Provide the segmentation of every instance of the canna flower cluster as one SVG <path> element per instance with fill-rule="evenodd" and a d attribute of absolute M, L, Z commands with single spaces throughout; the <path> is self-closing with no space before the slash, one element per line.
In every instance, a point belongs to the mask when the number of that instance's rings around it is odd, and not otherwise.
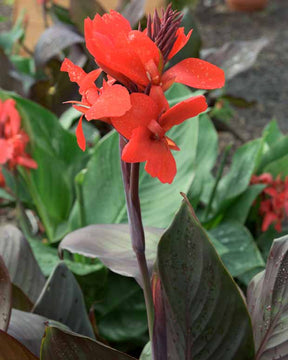
<path fill-rule="evenodd" d="M 282 224 L 285 217 L 288 217 L 288 175 L 283 181 L 279 176 L 274 180 L 271 174 L 265 173 L 259 176 L 252 176 L 251 180 L 251 184 L 266 184 L 267 186 L 260 195 L 261 200 L 260 203 L 259 212 L 263 219 L 262 226 L 261 228 L 263 232 L 267 230 L 271 224 L 274 224 L 274 228 L 279 232 L 283 231 L 282 230 Z"/>
<path fill-rule="evenodd" d="M 195 88 L 212 89 L 223 87 L 225 80 L 223 71 L 217 67 L 200 59 L 188 58 L 166 70 L 165 66 L 174 55 L 185 46 L 191 35 L 192 31 L 185 35 L 184 28 L 180 27 L 181 15 L 169 6 L 160 19 L 156 11 L 153 17 L 149 16 L 146 29 L 132 30 L 130 24 L 121 14 L 112 10 L 107 14 L 101 16 L 97 14 L 92 21 L 89 17 L 85 21 L 85 39 L 88 50 L 92 54 L 99 69 L 87 73 L 68 59 L 64 60 L 61 70 L 68 72 L 71 81 L 76 82 L 79 86 L 81 101 L 70 101 L 82 114 L 76 130 L 78 144 L 84 152 L 86 144 L 82 128 L 83 116 L 87 120 L 100 120 L 111 124 L 126 141 L 126 145 L 122 152 L 122 160 L 129 163 L 146 162 L 145 169 L 151 176 L 156 177 L 163 183 L 172 183 L 177 171 L 176 164 L 171 150 L 180 150 L 176 144 L 166 134 L 172 127 L 181 123 L 187 119 L 196 116 L 207 109 L 206 101 L 204 96 L 196 96 L 182 102 L 170 108 L 164 93 L 175 81 Z M 94 82 L 103 71 L 105 79 L 101 88 L 97 87 Z"/>
<path fill-rule="evenodd" d="M 15 102 L 12 98 L 5 101 L 0 101 L 0 186 L 5 187 L 5 180 L 1 170 L 4 165 L 8 167 L 9 170 L 14 170 L 18 164 L 19 165 L 29 168 L 37 169 L 37 164 L 25 151 L 26 146 L 29 141 L 29 137 L 21 128 L 21 119 L 15 105 Z"/>

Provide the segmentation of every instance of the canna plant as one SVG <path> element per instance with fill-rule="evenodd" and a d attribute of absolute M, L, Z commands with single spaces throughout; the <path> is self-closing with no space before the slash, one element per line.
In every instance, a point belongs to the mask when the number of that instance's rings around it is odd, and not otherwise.
<path fill-rule="evenodd" d="M 145 163 L 145 171 L 162 183 L 172 184 L 178 171 L 172 151 L 181 151 L 170 135 L 170 129 L 175 134 L 178 125 L 206 110 L 207 104 L 203 95 L 188 97 L 171 108 L 164 93 L 176 82 L 200 89 L 215 89 L 224 86 L 224 74 L 222 70 L 202 60 L 191 58 L 185 59 L 167 70 L 166 66 L 176 53 L 188 42 L 191 32 L 186 35 L 180 26 L 181 16 L 169 6 L 160 18 L 156 11 L 154 16 L 148 18 L 147 29 L 132 30 L 127 20 L 115 11 L 85 21 L 85 38 L 87 47 L 100 68 L 87 73 L 68 59 L 63 60 L 61 70 L 68 73 L 70 80 L 78 84 L 81 101 L 70 100 L 76 110 L 82 113 L 76 131 L 78 145 L 83 151 L 87 148 L 82 121 L 100 120 L 112 126 L 119 135 L 120 160 L 129 224 L 100 224 L 87 226 L 65 236 L 59 247 L 60 255 L 69 252 L 100 259 L 109 269 L 121 275 L 135 278 L 143 289 L 146 307 L 150 341 L 142 352 L 140 359 L 144 360 L 225 359 L 229 360 L 278 359 L 288 357 L 287 338 L 284 334 L 287 329 L 286 314 L 287 296 L 286 292 L 287 274 L 287 238 L 277 240 L 272 247 L 265 272 L 257 275 L 249 286 L 247 306 L 243 295 L 222 262 L 197 217 L 185 194 L 183 203 L 167 230 L 143 226 L 139 190 L 139 177 L 140 163 Z M 1 233 L 3 263 L 0 257 L 0 269 L 2 281 L 0 285 L 0 309 L 3 316 L 0 320 L 0 343 L 4 360 L 14 357 L 32 359 L 122 359 L 133 359 L 94 339 L 98 332 L 92 329 L 85 312 L 81 293 L 69 271 L 61 263 L 45 283 L 42 273 L 38 276 L 36 293 L 30 294 L 29 286 L 25 289 L 10 268 L 11 281 L 8 275 L 9 261 L 5 245 L 13 243 L 11 239 L 15 237 L 14 241 L 23 242 L 10 228 Z M 23 336 L 21 324 L 31 323 L 30 340 L 37 331 L 36 348 Z M 15 288 L 12 295 L 14 308 L 18 298 L 18 309 L 24 302 L 26 313 L 11 312 L 11 286 Z M 102 86 L 94 84 L 102 72 L 103 78 Z M 20 257 L 11 263 L 18 264 Z"/>

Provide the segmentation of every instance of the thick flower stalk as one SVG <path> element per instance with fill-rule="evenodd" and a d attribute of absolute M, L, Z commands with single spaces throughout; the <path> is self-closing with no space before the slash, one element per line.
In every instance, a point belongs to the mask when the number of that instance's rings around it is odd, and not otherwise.
<path fill-rule="evenodd" d="M 83 116 L 87 121 L 100 120 L 112 125 L 119 132 L 120 144 L 121 164 L 132 246 L 136 255 L 141 273 L 146 306 L 150 339 L 152 340 L 154 308 L 150 281 L 145 254 L 145 239 L 142 221 L 139 194 L 139 163 L 145 162 L 145 169 L 152 177 L 156 177 L 163 183 L 172 183 L 177 172 L 176 163 L 171 151 L 180 151 L 178 145 L 167 135 L 171 128 L 180 124 L 187 119 L 196 116 L 208 108 L 204 96 L 192 97 L 170 108 L 164 93 L 175 81 L 195 88 L 208 89 L 220 88 L 225 84 L 224 72 L 216 66 L 199 59 L 190 58 L 182 61 L 167 70 L 165 66 L 174 55 L 185 46 L 189 39 L 192 31 L 185 35 L 184 28 L 180 27 L 181 15 L 169 6 L 160 19 L 158 12 L 148 18 L 146 29 L 132 30 L 128 21 L 118 12 L 111 10 L 109 14 L 95 16 L 93 20 L 86 18 L 85 23 L 85 39 L 87 47 L 99 68 L 88 74 L 69 60 L 65 59 L 60 70 L 68 72 L 70 80 L 78 84 L 82 101 L 70 101 L 76 109 L 82 113 L 76 132 L 78 143 L 81 149 L 85 150 L 85 139 L 82 128 Z M 99 89 L 94 82 L 99 76 L 102 70 L 104 74 L 103 86 Z"/>
<path fill-rule="evenodd" d="M 286 217 L 288 219 L 288 175 L 283 181 L 279 175 L 275 180 L 274 180 L 271 174 L 265 173 L 259 176 L 252 176 L 251 180 L 251 184 L 266 184 L 267 186 L 260 195 L 260 200 L 259 213 L 263 218 L 261 229 L 263 232 L 268 230 L 269 226 L 273 224 L 276 231 L 281 232 L 282 230 L 282 224 Z"/>
<path fill-rule="evenodd" d="M 37 164 L 26 151 L 26 147 L 29 141 L 29 138 L 25 131 L 21 129 L 21 119 L 16 107 L 15 101 L 13 99 L 9 99 L 3 102 L 0 99 L 0 165 L 5 165 L 11 170 L 15 170 L 16 166 L 20 165 L 24 167 L 33 169 L 37 168 Z"/>

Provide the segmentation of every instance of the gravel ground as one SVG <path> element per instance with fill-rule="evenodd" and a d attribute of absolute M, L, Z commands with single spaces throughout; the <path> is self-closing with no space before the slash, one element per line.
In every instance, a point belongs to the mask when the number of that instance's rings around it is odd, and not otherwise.
<path fill-rule="evenodd" d="M 243 109 L 237 108 L 236 118 L 231 121 L 231 125 L 247 140 L 260 136 L 263 127 L 273 118 L 277 119 L 282 130 L 288 133 L 288 103 L 287 99 L 288 93 L 288 2 L 284 0 L 271 0 L 268 6 L 264 11 L 248 14 L 228 11 L 222 0 L 206 1 L 200 0 L 196 12 L 196 18 L 199 23 L 199 28 L 205 48 L 220 47 L 226 42 L 234 40 L 252 40 L 264 36 L 271 40 L 269 45 L 262 50 L 253 68 L 237 76 L 227 84 L 227 93 L 256 102 L 254 107 Z M 204 6 L 210 2 L 213 6 Z"/>

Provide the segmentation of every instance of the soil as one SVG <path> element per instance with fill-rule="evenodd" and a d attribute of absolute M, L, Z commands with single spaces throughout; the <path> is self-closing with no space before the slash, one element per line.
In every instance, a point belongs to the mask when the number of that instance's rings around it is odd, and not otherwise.
<path fill-rule="evenodd" d="M 236 109 L 236 115 L 230 124 L 236 130 L 247 140 L 260 136 L 265 125 L 272 119 L 277 119 L 282 132 L 288 133 L 288 103 L 287 99 L 288 91 L 288 27 L 287 23 L 288 15 L 288 2 L 281 0 L 269 0 L 267 8 L 263 11 L 249 14 L 229 11 L 223 0 L 199 0 L 195 15 L 198 22 L 204 48 L 221 47 L 224 43 L 235 40 L 253 40 L 265 36 L 271 41 L 262 51 L 253 67 L 247 71 L 240 74 L 226 84 L 226 93 L 252 101 L 256 101 L 256 105 L 250 108 Z M 231 134 L 226 136 L 234 138 Z"/>

